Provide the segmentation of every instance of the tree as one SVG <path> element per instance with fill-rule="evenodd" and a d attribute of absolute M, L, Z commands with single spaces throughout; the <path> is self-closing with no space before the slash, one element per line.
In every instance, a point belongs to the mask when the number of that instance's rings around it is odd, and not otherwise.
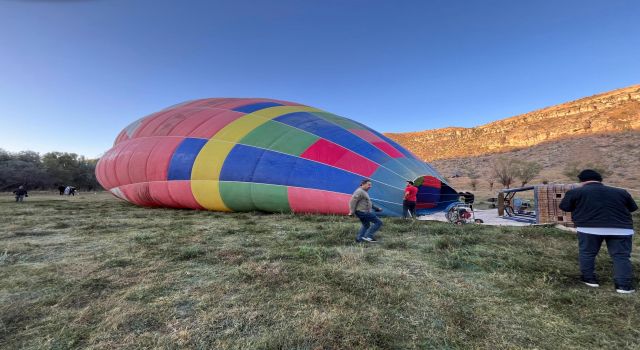
<path fill-rule="evenodd" d="M 471 167 L 472 166 L 466 166 L 464 168 L 463 167 L 464 175 L 468 177 L 470 179 L 470 183 L 469 183 L 471 187 L 474 192 L 477 188 L 478 180 L 481 176 L 478 174 L 476 169 Z"/>
<path fill-rule="evenodd" d="M 78 167 L 76 171 L 73 176 L 73 183 L 75 186 L 89 190 L 92 190 L 100 187 L 95 176 L 95 168 L 98 160 L 88 160 L 81 156 L 78 159 Z"/>
<path fill-rule="evenodd" d="M 49 189 L 61 185 L 72 185 L 80 188 L 91 189 L 100 188 L 95 176 L 95 167 L 98 160 L 89 160 L 74 153 L 50 152 L 41 157 L 37 152 L 25 151 L 13 153 L 0 149 L 0 190 L 11 190 L 20 185 L 25 185 L 30 189 Z"/>
<path fill-rule="evenodd" d="M 0 162 L 2 162 L 7 161 L 12 159 L 12 155 L 4 149 L 0 148 Z"/>
<path fill-rule="evenodd" d="M 572 162 L 566 165 L 562 173 L 565 176 L 570 180 L 575 181 L 577 180 L 577 177 L 580 172 L 585 169 L 591 169 L 597 171 L 604 178 L 611 175 L 611 172 L 606 165 L 598 163 L 586 162 L 588 163 Z"/>
<path fill-rule="evenodd" d="M 529 183 L 533 178 L 539 174 L 542 169 L 542 166 L 536 162 L 530 161 L 532 162 L 520 160 L 515 162 L 515 175 L 521 182 L 522 187 Z"/>
<path fill-rule="evenodd" d="M 53 176 L 57 185 L 69 185 L 73 183 L 74 178 L 74 174 L 76 174 L 79 166 L 78 155 L 74 153 L 58 152 L 48 152 L 42 156 L 43 163 L 49 174 Z"/>
<path fill-rule="evenodd" d="M 491 178 L 489 178 L 488 180 L 487 178 L 487 183 L 488 181 L 490 191 L 494 191 L 493 190 L 495 179 Z"/>
<path fill-rule="evenodd" d="M 511 160 L 503 157 L 500 157 L 493 161 L 491 165 L 492 174 L 495 179 L 506 188 L 510 188 L 511 184 L 512 184 L 515 177 L 516 172 L 516 168 Z"/>
<path fill-rule="evenodd" d="M 36 164 L 41 163 L 41 159 L 39 153 L 32 151 L 22 151 L 17 153 L 14 157 L 14 159 L 20 160 L 26 162 Z"/>
<path fill-rule="evenodd" d="M 43 167 L 38 153 L 31 151 L 24 151 L 16 153 L 11 153 L 4 150 L 0 150 L 0 190 L 10 190 L 20 185 L 26 185 L 32 188 L 47 188 L 49 177 Z"/>

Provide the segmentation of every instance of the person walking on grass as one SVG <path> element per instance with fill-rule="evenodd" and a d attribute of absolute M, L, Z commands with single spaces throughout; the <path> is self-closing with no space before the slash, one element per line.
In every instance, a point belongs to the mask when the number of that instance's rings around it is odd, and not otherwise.
<path fill-rule="evenodd" d="M 364 179 L 353 194 L 349 203 L 349 216 L 357 216 L 361 222 L 362 226 L 358 233 L 356 240 L 358 243 L 363 241 L 370 242 L 378 242 L 375 238 L 375 233 L 379 230 L 383 223 L 382 222 L 373 211 L 380 213 L 381 209 L 373 205 L 368 193 L 369 190 L 372 186 L 372 182 L 368 179 Z"/>
<path fill-rule="evenodd" d="M 15 201 L 18 202 L 22 202 L 24 198 L 24 197 L 28 197 L 28 194 L 26 189 L 21 184 L 18 189 L 13 191 L 13 192 L 15 195 Z"/>
<path fill-rule="evenodd" d="M 638 206 L 627 191 L 618 188 L 602 185 L 602 176 L 594 170 L 586 169 L 579 173 L 580 187 L 571 190 L 566 193 L 560 204 L 560 209 L 572 213 L 572 220 L 576 224 L 579 250 L 579 264 L 581 272 L 581 282 L 590 287 L 600 287 L 595 271 L 595 259 L 600 249 L 602 241 L 606 241 L 608 252 L 613 262 L 615 287 L 617 293 L 631 293 L 636 292 L 633 285 L 634 279 L 630 256 L 632 248 L 632 238 L 634 233 L 631 212 L 637 210 Z"/>
<path fill-rule="evenodd" d="M 418 188 L 414 186 L 413 181 L 406 180 L 407 184 L 404 192 L 403 203 L 403 218 L 406 219 L 408 213 L 411 218 L 416 218 L 416 214 L 415 211 L 417 199 Z"/>

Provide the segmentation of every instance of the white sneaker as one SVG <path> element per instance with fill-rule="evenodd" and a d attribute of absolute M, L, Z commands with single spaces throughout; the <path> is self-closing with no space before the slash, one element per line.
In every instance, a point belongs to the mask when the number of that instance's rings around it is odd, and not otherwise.
<path fill-rule="evenodd" d="M 586 285 L 590 287 L 596 288 L 600 286 L 597 280 L 595 279 L 585 279 L 581 277 L 581 282 Z"/>

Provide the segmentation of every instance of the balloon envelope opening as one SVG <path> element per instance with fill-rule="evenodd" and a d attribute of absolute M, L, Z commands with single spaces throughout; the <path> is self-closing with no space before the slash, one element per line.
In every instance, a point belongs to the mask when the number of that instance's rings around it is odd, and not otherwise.
<path fill-rule="evenodd" d="M 452 203 L 457 202 L 459 196 L 457 192 L 447 184 L 435 177 L 429 175 L 418 177 L 414 182 L 414 184 L 418 189 L 416 208 L 417 215 L 425 215 L 445 210 Z"/>

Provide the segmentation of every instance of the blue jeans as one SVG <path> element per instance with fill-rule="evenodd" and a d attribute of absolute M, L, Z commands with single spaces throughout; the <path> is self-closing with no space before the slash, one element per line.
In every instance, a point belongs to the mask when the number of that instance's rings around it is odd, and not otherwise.
<path fill-rule="evenodd" d="M 356 211 L 355 214 L 360 220 L 362 224 L 362 226 L 356 238 L 356 241 L 360 241 L 366 237 L 373 239 L 375 233 L 379 230 L 383 223 L 374 213 L 368 212 Z"/>
<path fill-rule="evenodd" d="M 579 262 L 580 268 L 583 278 L 588 279 L 597 279 L 595 272 L 595 259 L 600 249 L 603 240 L 606 242 L 608 251 L 613 263 L 615 285 L 621 287 L 632 287 L 634 278 L 630 256 L 632 248 L 632 235 L 597 235 L 578 232 L 579 254 Z"/>

